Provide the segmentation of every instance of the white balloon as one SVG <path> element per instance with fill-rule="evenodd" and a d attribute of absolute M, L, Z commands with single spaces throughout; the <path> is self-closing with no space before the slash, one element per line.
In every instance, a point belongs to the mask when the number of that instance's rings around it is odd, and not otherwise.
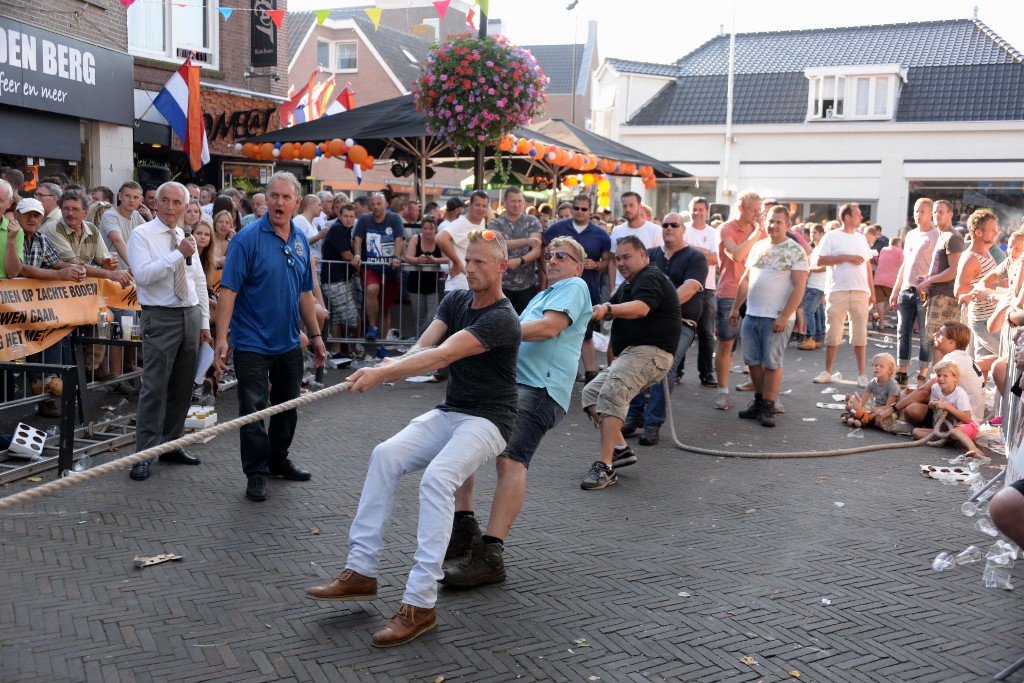
<path fill-rule="evenodd" d="M 345 141 L 346 147 L 350 147 L 356 144 L 353 138 L 347 138 Z"/>
<path fill-rule="evenodd" d="M 279 157 L 280 155 L 280 150 L 277 148 L 276 148 L 272 150 L 272 156 L 275 157 Z"/>

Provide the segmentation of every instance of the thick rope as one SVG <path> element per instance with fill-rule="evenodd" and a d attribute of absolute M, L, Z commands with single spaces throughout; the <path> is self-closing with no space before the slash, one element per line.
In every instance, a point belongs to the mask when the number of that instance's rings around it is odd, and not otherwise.
<path fill-rule="evenodd" d="M 682 450 L 699 454 L 721 457 L 759 459 L 774 459 L 831 457 L 884 450 L 918 447 L 933 439 L 948 437 L 951 428 L 943 411 L 937 411 L 932 432 L 923 438 L 908 442 L 880 444 L 824 451 L 768 452 L 755 452 L 751 453 L 727 451 L 697 447 L 681 442 L 676 435 L 672 410 L 669 396 L 668 375 L 662 380 L 666 398 L 666 410 L 668 426 L 676 447 Z"/>
<path fill-rule="evenodd" d="M 127 456 L 122 457 L 85 470 L 0 499 L 0 511 L 63 489 L 89 481 L 94 478 L 146 461 L 150 461 L 161 455 L 259 421 L 279 413 L 306 405 L 320 399 L 347 391 L 353 383 L 346 381 L 259 411 L 185 435 L 179 438 Z"/>

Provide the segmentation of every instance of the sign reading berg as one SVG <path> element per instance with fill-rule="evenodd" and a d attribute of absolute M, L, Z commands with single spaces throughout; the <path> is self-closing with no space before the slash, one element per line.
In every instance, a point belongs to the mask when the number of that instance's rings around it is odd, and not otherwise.
<path fill-rule="evenodd" d="M 8 105 L 127 125 L 131 125 L 133 118 L 133 60 L 127 55 L 37 28 L 27 24 L 0 17 L 0 104 Z"/>

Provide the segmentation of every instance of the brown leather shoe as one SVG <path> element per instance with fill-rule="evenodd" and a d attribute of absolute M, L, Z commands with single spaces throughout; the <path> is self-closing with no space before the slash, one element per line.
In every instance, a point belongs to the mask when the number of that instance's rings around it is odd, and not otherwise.
<path fill-rule="evenodd" d="M 377 596 L 377 580 L 360 574 L 349 569 L 344 569 L 332 582 L 325 586 L 308 587 L 305 591 L 308 597 L 318 600 L 329 601 L 364 601 L 375 600 Z"/>
<path fill-rule="evenodd" d="M 399 609 L 385 627 L 372 635 L 372 644 L 377 647 L 389 647 L 401 645 L 411 641 L 436 626 L 436 613 L 435 608 L 420 608 L 401 602 Z"/>

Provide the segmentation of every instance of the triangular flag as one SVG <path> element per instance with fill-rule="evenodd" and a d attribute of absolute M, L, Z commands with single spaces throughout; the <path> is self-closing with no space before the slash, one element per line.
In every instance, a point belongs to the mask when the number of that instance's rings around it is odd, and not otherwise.
<path fill-rule="evenodd" d="M 331 10 L 316 10 L 317 24 L 319 26 L 321 26 L 325 20 L 330 16 Z"/>
<path fill-rule="evenodd" d="M 223 16 L 225 21 L 229 20 L 231 15 L 234 10 L 233 8 L 223 8 L 219 7 L 218 10 Z"/>
<path fill-rule="evenodd" d="M 266 12 L 271 18 L 277 28 L 280 29 L 282 24 L 285 12 L 284 10 L 266 10 Z"/>
<path fill-rule="evenodd" d="M 374 25 L 375 31 L 378 30 L 382 12 L 382 9 L 378 8 L 372 8 L 370 9 L 365 9 L 364 11 L 366 15 L 370 18 Z"/>
<path fill-rule="evenodd" d="M 120 0 L 121 4 L 126 8 L 128 8 L 136 1 L 134 0 Z"/>
<path fill-rule="evenodd" d="M 438 13 L 439 17 L 443 20 L 445 16 L 447 10 L 450 4 L 451 0 L 436 0 L 433 3 Z"/>
<path fill-rule="evenodd" d="M 479 7 L 482 15 L 487 16 L 489 13 L 489 0 L 477 0 L 477 4 Z"/>
<path fill-rule="evenodd" d="M 476 29 L 474 22 L 474 17 L 475 13 L 473 8 L 470 8 L 466 16 L 466 22 L 471 28 Z"/>

